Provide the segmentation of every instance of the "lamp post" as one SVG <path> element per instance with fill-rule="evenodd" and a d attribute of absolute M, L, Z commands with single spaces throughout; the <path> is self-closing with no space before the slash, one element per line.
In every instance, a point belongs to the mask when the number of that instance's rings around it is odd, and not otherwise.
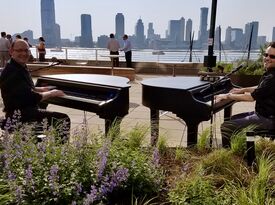
<path fill-rule="evenodd" d="M 207 67 L 208 71 L 210 72 L 214 71 L 211 68 L 216 66 L 216 56 L 212 55 L 214 54 L 213 50 L 214 46 L 214 38 L 215 30 L 216 14 L 217 4 L 217 0 L 212 0 L 211 14 L 210 27 L 209 31 L 208 46 L 208 55 L 206 56 L 204 56 L 204 66 Z"/>

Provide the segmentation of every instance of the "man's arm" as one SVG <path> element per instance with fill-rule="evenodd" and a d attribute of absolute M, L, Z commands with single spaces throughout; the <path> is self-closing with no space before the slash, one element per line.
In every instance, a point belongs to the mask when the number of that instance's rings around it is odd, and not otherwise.
<path fill-rule="evenodd" d="M 40 93 L 42 96 L 41 102 L 42 101 L 43 101 L 49 98 L 54 97 L 60 97 L 65 95 L 65 93 L 63 91 L 54 89 L 52 90 Z"/>
<path fill-rule="evenodd" d="M 227 100 L 244 101 L 250 102 L 254 101 L 254 98 L 252 97 L 250 92 L 246 92 L 242 94 L 240 94 L 230 93 L 232 92 L 226 94 L 222 94 L 215 96 L 215 102 L 219 102 L 223 100 Z"/>
<path fill-rule="evenodd" d="M 237 94 L 243 94 L 249 92 L 247 93 L 251 93 L 258 87 L 256 86 L 251 86 L 253 87 L 238 88 L 232 88 L 234 89 L 230 90 L 230 93 Z"/>

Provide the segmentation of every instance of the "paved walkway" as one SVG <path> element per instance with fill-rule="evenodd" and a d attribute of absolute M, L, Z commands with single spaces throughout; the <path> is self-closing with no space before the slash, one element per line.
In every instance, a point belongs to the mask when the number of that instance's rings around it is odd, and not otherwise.
<path fill-rule="evenodd" d="M 131 85 L 130 92 L 130 105 L 129 114 L 122 119 L 121 130 L 123 132 L 128 132 L 134 127 L 138 125 L 144 126 L 150 128 L 150 109 L 142 105 L 141 92 L 141 86 L 140 82 L 146 78 L 162 77 L 164 76 L 136 75 L 136 81 L 131 81 L 130 84 Z M 160 118 L 160 135 L 166 138 L 169 146 L 186 146 L 186 127 L 184 121 L 178 118 L 175 114 L 169 112 L 164 114 Z M 99 118 L 95 113 L 84 112 L 82 111 L 54 105 L 49 105 L 48 109 L 66 113 L 70 116 L 72 123 L 72 131 L 79 129 L 83 126 L 84 116 L 86 116 L 89 131 L 92 133 L 100 133 L 104 132 L 104 120 Z M 250 110 L 254 110 L 254 103 L 244 102 L 236 103 L 233 107 L 233 114 Z M 216 137 L 219 144 L 220 142 L 220 124 L 223 120 L 223 112 L 216 113 L 214 125 L 216 132 Z M 199 133 L 211 126 L 209 121 L 200 124 L 199 129 Z M 146 139 L 149 144 L 150 140 L 150 130 L 148 129 L 148 134 L 146 135 Z"/>

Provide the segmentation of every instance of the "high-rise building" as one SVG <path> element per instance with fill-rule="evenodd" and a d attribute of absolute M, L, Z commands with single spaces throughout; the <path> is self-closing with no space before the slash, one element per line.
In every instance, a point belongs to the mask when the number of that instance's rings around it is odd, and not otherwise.
<path fill-rule="evenodd" d="M 227 27 L 225 35 L 225 45 L 227 48 L 231 48 L 231 40 L 232 36 L 231 35 L 232 27 L 228 26 L 230 27 Z"/>
<path fill-rule="evenodd" d="M 273 27 L 272 36 L 272 40 L 274 43 L 275 39 L 275 27 Z"/>
<path fill-rule="evenodd" d="M 251 48 L 253 49 L 257 49 L 258 47 L 257 43 L 258 35 L 259 22 L 253 21 L 254 22 L 247 23 L 245 26 L 245 34 L 244 32 L 245 37 L 245 41 L 247 45 L 249 44 L 250 40 L 250 36 L 252 37 L 251 40 Z M 252 32 L 252 36 L 251 34 Z"/>
<path fill-rule="evenodd" d="M 200 44 L 204 44 L 207 43 L 208 35 L 207 28 L 208 12 L 208 8 L 204 7 L 202 9 L 201 7 L 200 20 L 200 26 L 198 36 L 198 40 Z"/>
<path fill-rule="evenodd" d="M 184 40 L 185 23 L 185 19 L 183 17 L 179 20 L 170 20 L 169 23 L 168 27 L 169 39 L 175 42 L 176 43 L 183 42 Z"/>
<path fill-rule="evenodd" d="M 147 35 L 147 39 L 151 40 L 154 39 L 155 36 L 153 27 L 153 23 L 151 21 L 148 25 Z"/>
<path fill-rule="evenodd" d="M 141 19 L 138 19 L 137 23 L 135 27 L 135 46 L 138 48 L 144 48 L 145 44 L 144 26 L 144 25 Z"/>
<path fill-rule="evenodd" d="M 186 30 L 185 41 L 188 41 L 189 42 L 192 36 L 192 20 L 190 19 L 189 18 L 186 22 Z"/>
<path fill-rule="evenodd" d="M 121 13 L 117 13 L 115 19 L 115 37 L 118 39 L 122 39 L 122 37 L 125 33 L 124 17 L 125 16 Z"/>
<path fill-rule="evenodd" d="M 92 28 L 91 19 L 91 15 L 87 14 L 82 14 L 81 17 L 81 30 L 80 43 L 80 47 L 92 48 L 93 46 Z"/>
<path fill-rule="evenodd" d="M 55 21 L 55 9 L 54 0 L 41 0 L 41 17 L 42 35 L 46 42 L 47 47 L 57 47 L 61 45 L 61 38 L 60 31 L 60 27 Z"/>

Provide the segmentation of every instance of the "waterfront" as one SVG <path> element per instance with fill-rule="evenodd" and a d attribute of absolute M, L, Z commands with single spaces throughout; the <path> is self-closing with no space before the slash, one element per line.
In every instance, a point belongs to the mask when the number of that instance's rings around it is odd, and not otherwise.
<path fill-rule="evenodd" d="M 97 48 L 56 48 L 58 49 L 49 48 L 47 51 L 46 58 L 51 59 L 49 58 L 55 57 L 58 59 L 75 59 L 86 61 L 84 60 L 88 60 L 103 61 L 110 59 L 102 56 L 109 54 L 109 52 L 107 49 Z M 157 62 L 162 61 L 185 62 L 189 61 L 190 52 L 187 50 L 162 50 L 159 52 L 155 50 L 149 49 L 145 49 L 141 50 L 133 49 L 132 58 L 133 62 Z M 221 60 L 223 62 L 233 62 L 240 59 L 247 59 L 247 55 L 248 55 L 246 51 L 241 51 L 223 50 L 220 55 L 218 50 L 213 52 L 217 57 L 217 62 Z M 208 50 L 193 50 L 192 62 L 203 62 L 203 58 L 207 55 Z M 259 54 L 259 50 L 253 50 L 250 54 L 250 59 L 253 60 L 257 59 Z M 31 47 L 31 49 L 33 56 L 37 57 L 36 49 Z M 120 58 L 121 62 L 126 60 L 124 58 Z M 123 52 L 120 53 L 123 54 Z"/>

